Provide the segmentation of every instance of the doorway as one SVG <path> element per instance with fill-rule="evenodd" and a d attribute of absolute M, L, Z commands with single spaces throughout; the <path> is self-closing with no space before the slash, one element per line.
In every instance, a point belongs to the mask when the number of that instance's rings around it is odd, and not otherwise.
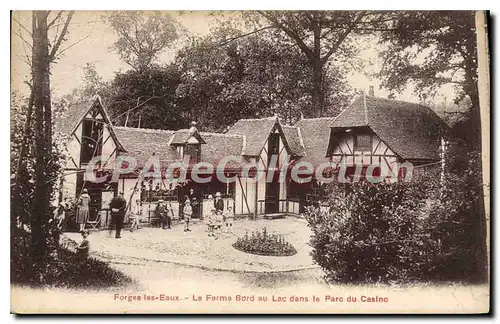
<path fill-rule="evenodd" d="M 280 191 L 279 174 L 279 166 L 275 165 L 271 166 L 270 164 L 273 156 L 275 156 L 277 161 L 279 161 L 279 151 L 280 135 L 277 133 L 271 133 L 268 139 L 268 145 L 267 149 L 268 155 L 268 159 L 267 163 L 268 167 L 268 173 L 273 173 L 272 181 L 268 182 L 266 177 L 265 212 L 267 214 L 273 214 L 279 212 L 279 195 Z"/>

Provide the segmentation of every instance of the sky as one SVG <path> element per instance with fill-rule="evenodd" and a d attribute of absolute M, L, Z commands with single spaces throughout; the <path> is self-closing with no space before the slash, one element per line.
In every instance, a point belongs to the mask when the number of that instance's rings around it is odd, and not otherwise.
<path fill-rule="evenodd" d="M 93 63 L 99 75 L 106 81 L 111 80 L 116 72 L 128 70 L 129 68 L 111 48 L 117 37 L 113 31 L 102 20 L 103 11 L 77 11 L 70 24 L 68 39 L 61 45 L 61 50 L 65 50 L 64 54 L 52 67 L 51 85 L 54 97 L 63 95 L 82 85 L 83 69 L 87 63 Z M 20 24 L 30 29 L 31 23 L 31 13 L 26 11 L 13 11 L 11 58 L 11 75 L 12 89 L 27 93 L 28 88 L 24 82 L 29 80 L 29 70 L 25 57 L 29 50 L 19 35 L 29 42 L 29 36 Z M 199 36 L 207 35 L 215 23 L 215 19 L 207 12 L 199 11 L 197 12 L 170 12 L 186 29 L 190 35 Z M 353 72 L 346 76 L 350 85 L 355 89 L 367 91 L 370 85 L 374 86 L 376 96 L 386 97 L 390 92 L 379 89 L 380 81 L 357 72 Z M 380 68 L 381 63 L 377 55 L 380 49 L 374 41 L 365 45 L 365 49 L 360 52 L 360 56 L 367 64 L 367 70 L 376 71 Z M 168 62 L 174 57 L 175 51 L 182 46 L 182 40 L 172 49 L 166 50 L 159 58 L 159 63 Z M 398 99 L 415 102 L 420 101 L 413 93 L 411 85 L 407 90 L 397 96 Z M 444 89 L 440 92 L 445 96 L 452 97 L 452 88 Z M 55 28 L 49 37 L 54 37 Z"/>

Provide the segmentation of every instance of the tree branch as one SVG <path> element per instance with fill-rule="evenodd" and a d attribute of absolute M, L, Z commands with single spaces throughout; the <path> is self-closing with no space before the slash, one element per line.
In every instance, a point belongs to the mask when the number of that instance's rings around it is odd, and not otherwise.
<path fill-rule="evenodd" d="M 64 37 L 65 36 L 67 32 L 68 26 L 71 20 L 74 13 L 74 11 L 70 11 L 67 18 L 64 26 L 58 39 L 54 45 L 49 56 L 49 62 L 52 62 L 55 58 L 56 53 L 60 46 L 63 41 Z"/>
<path fill-rule="evenodd" d="M 365 14 L 363 10 L 358 16 L 352 23 L 345 32 L 341 35 L 337 41 L 330 49 L 320 60 L 320 64 L 324 66 L 325 63 L 338 48 L 341 44 L 344 41 L 354 28 L 364 16 Z"/>
<path fill-rule="evenodd" d="M 276 18 L 262 11 L 256 11 L 262 16 L 267 19 L 274 24 L 283 31 L 296 42 L 298 46 L 310 60 L 314 60 L 312 51 L 295 32 L 283 24 Z"/>
<path fill-rule="evenodd" d="M 15 18 L 13 17 L 12 19 L 17 23 L 18 23 L 20 27 L 21 27 L 31 36 L 32 34 L 28 29 Z"/>
<path fill-rule="evenodd" d="M 233 41 L 259 32 L 264 30 L 272 28 L 277 28 L 274 26 L 268 26 L 261 28 L 248 33 L 244 34 L 231 38 L 227 39 L 223 42 L 217 45 L 219 46 L 223 46 Z"/>
<path fill-rule="evenodd" d="M 61 50 L 58 54 L 58 55 L 62 55 L 64 52 L 81 42 L 90 37 L 90 34 L 86 36 L 72 44 L 65 48 Z"/>
<path fill-rule="evenodd" d="M 59 11 L 55 18 L 47 25 L 47 28 L 53 27 L 52 26 L 61 16 L 64 11 L 65 10 L 60 10 L 62 11 Z"/>

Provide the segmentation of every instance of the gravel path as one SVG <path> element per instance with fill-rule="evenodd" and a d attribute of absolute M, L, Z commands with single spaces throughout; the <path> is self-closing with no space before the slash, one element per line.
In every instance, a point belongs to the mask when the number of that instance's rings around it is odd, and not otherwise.
<path fill-rule="evenodd" d="M 222 233 L 217 239 L 208 236 L 202 223 L 193 224 L 191 232 L 184 232 L 182 224 L 174 225 L 171 230 L 163 230 L 159 228 L 143 228 L 132 233 L 124 231 L 121 239 L 114 239 L 114 232 L 102 231 L 93 233 L 89 237 L 91 245 L 91 252 L 98 257 L 112 262 L 139 265 L 154 262 L 165 262 L 208 269 L 241 272 L 283 272 L 317 268 L 309 254 L 310 250 L 309 241 L 310 231 L 305 222 L 295 218 L 286 218 L 273 220 L 235 220 L 233 233 Z M 283 234 L 287 240 L 296 248 L 297 254 L 285 257 L 263 256 L 254 255 L 239 251 L 231 247 L 237 238 L 244 235 L 246 231 L 261 230 L 264 226 L 270 234 L 276 233 Z M 78 233 L 65 233 L 67 237 L 78 242 L 80 238 Z"/>

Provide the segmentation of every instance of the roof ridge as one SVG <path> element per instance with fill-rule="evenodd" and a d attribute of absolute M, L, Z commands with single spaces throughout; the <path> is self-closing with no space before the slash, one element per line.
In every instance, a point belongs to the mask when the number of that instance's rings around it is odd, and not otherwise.
<path fill-rule="evenodd" d="M 326 117 L 321 117 L 305 118 L 301 119 L 301 121 L 304 120 L 313 120 L 326 119 L 330 119 L 335 118 L 337 117 L 329 116 L 324 116 Z"/>
<path fill-rule="evenodd" d="M 146 132 L 153 133 L 168 133 L 172 134 L 176 132 L 177 131 L 160 129 L 146 128 L 141 128 L 122 126 L 114 126 L 112 127 L 126 130 L 130 130 Z"/>
<path fill-rule="evenodd" d="M 266 120 L 271 121 L 275 120 L 276 116 L 269 116 L 271 117 L 254 118 L 245 118 L 239 119 L 236 123 L 240 121 L 253 121 Z"/>
<path fill-rule="evenodd" d="M 431 108 L 425 105 L 422 105 L 422 104 L 409 101 L 402 100 L 398 99 L 391 99 L 382 97 L 374 96 L 366 96 L 372 98 L 372 99 L 376 99 L 381 100 L 394 102 L 398 103 L 403 103 L 408 104 L 415 105 L 423 107 L 429 108 Z"/>
<path fill-rule="evenodd" d="M 210 135 L 226 137 L 241 138 L 243 138 L 243 135 L 235 134 L 218 133 L 216 132 L 199 132 L 200 135 Z"/>

